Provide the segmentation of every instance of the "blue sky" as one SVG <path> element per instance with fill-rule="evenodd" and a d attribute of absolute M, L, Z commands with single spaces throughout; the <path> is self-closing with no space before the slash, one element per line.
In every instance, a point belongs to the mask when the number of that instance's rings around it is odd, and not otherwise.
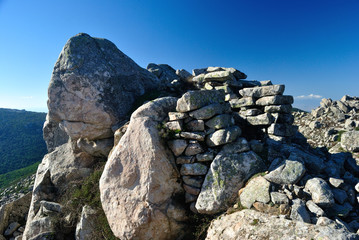
<path fill-rule="evenodd" d="M 275 0 L 199 1 L 191 0 L 173 1 L 105 0 L 101 1 L 69 0 L 57 1 L 53 0 L 0 0 L 0 107 L 46 111 L 47 90 L 54 64 L 68 38 L 80 32 L 85 32 L 95 37 L 107 38 L 142 67 L 146 67 L 148 63 L 167 63 L 176 69 L 183 68 L 190 71 L 194 68 L 213 66 L 234 67 L 246 73 L 249 80 L 272 80 L 273 84 L 286 84 L 286 93 L 296 97 L 294 106 L 309 109 L 318 105 L 321 97 L 339 100 L 344 94 L 359 96 L 359 1 L 355 0 Z"/>

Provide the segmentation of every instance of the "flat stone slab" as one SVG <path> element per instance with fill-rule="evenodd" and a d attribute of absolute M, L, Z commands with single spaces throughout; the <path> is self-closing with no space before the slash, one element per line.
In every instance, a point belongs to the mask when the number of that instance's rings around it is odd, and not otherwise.
<path fill-rule="evenodd" d="M 254 98 L 250 97 L 243 97 L 245 98 L 233 99 L 229 101 L 229 102 L 231 106 L 231 108 L 239 108 L 244 107 L 253 106 L 255 105 L 255 101 Z"/>
<path fill-rule="evenodd" d="M 290 104 L 285 104 L 287 105 L 275 105 L 265 106 L 264 111 L 264 112 L 273 113 L 291 113 L 292 107 Z"/>
<path fill-rule="evenodd" d="M 285 86 L 283 85 L 268 85 L 270 86 L 265 86 L 249 88 L 244 88 L 240 90 L 239 89 L 239 94 L 244 97 L 253 97 L 258 98 L 266 96 L 282 95 L 285 89 Z"/>
<path fill-rule="evenodd" d="M 260 106 L 277 105 L 282 105 L 291 104 L 295 101 L 294 100 L 292 96 L 284 95 L 278 95 L 274 96 L 271 96 L 263 97 L 259 99 L 256 101 L 256 105 Z"/>
<path fill-rule="evenodd" d="M 267 113 L 266 113 L 255 116 L 248 116 L 246 119 L 250 124 L 256 126 L 265 125 L 269 125 L 273 123 L 274 122 L 274 118 L 271 114 Z"/>
<path fill-rule="evenodd" d="M 268 134 L 270 134 L 278 136 L 286 137 L 293 136 L 295 132 L 295 127 L 291 125 L 287 124 L 278 123 L 274 123 L 270 125 L 267 131 L 268 131 Z"/>
<path fill-rule="evenodd" d="M 194 163 L 192 164 L 183 164 L 181 167 L 180 171 L 181 175 L 197 176 L 200 175 L 206 175 L 208 168 L 206 165 L 199 163 Z"/>
<path fill-rule="evenodd" d="M 207 105 L 215 103 L 223 103 L 225 99 L 225 95 L 224 92 L 220 91 L 212 90 L 200 90 L 198 91 L 190 91 L 184 94 L 177 102 L 177 104 L 176 111 L 181 112 L 187 112 L 198 109 Z"/>
<path fill-rule="evenodd" d="M 238 136 L 240 136 L 241 133 L 241 129 L 237 126 L 233 126 L 225 129 L 220 129 L 210 134 L 206 137 L 206 142 L 209 147 L 212 147 L 222 145 L 231 142 L 235 141 Z"/>
<path fill-rule="evenodd" d="M 234 80 L 235 78 L 231 72 L 229 71 L 214 71 L 216 72 L 211 72 L 206 74 L 204 77 L 204 81 L 208 82 L 209 81 L 214 81 L 223 82 L 229 80 Z"/>
<path fill-rule="evenodd" d="M 214 214 L 227 209 L 235 201 L 238 191 L 253 174 L 263 171 L 265 167 L 264 163 L 258 155 L 251 151 L 238 154 L 218 154 L 213 161 L 207 174 L 195 207 L 199 213 L 208 214 Z"/>
<path fill-rule="evenodd" d="M 202 120 L 207 119 L 209 119 L 218 114 L 221 114 L 230 111 L 230 105 L 227 103 L 215 103 L 203 107 L 199 109 L 189 113 L 190 116 L 196 119 Z"/>

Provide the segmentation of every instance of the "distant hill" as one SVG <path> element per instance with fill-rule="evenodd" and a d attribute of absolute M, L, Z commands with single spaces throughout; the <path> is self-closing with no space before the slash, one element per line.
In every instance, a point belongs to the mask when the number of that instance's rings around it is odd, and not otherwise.
<path fill-rule="evenodd" d="M 42 132 L 43 124 L 46 118 L 46 113 L 31 112 L 23 110 L 5 109 L 0 107 L 0 174 L 2 174 L 18 169 L 26 167 L 36 162 L 39 162 L 47 152 L 46 144 L 43 139 Z"/>

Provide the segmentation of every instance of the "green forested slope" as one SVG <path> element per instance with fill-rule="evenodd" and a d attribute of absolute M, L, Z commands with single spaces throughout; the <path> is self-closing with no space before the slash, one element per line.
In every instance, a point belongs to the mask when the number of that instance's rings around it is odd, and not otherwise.
<path fill-rule="evenodd" d="M 46 113 L 28 112 L 29 111 L 20 110 L 6 109 L 0 108 L 0 174 L 6 173 L 18 169 L 23 168 L 41 160 L 43 156 L 47 151 L 45 143 L 42 136 L 42 127 L 46 117 Z"/>

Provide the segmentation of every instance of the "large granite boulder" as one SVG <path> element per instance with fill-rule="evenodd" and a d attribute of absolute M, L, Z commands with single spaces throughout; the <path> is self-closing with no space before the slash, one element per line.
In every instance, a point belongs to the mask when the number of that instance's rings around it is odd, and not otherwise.
<path fill-rule="evenodd" d="M 174 157 L 158 133 L 158 124 L 165 119 L 168 113 L 176 109 L 177 98 L 165 97 L 148 103 L 139 108 L 132 114 L 130 123 L 125 134 L 110 155 L 100 180 L 101 202 L 111 228 L 116 237 L 123 239 L 175 239 L 181 235 L 186 217 L 186 213 L 180 202 L 176 201 L 176 196 L 183 193 L 179 178 L 179 173 L 176 167 Z"/>
<path fill-rule="evenodd" d="M 136 97 L 140 96 L 150 89 L 156 89 L 161 87 L 159 79 L 154 75 L 148 71 L 140 67 L 131 59 L 123 53 L 111 42 L 105 39 L 93 38 L 86 34 L 81 33 L 69 39 L 62 51 L 55 65 L 48 91 L 49 124 L 55 125 L 59 124 L 73 140 L 82 137 L 91 140 L 112 137 L 113 133 L 111 129 L 119 120 L 123 120 L 131 109 Z"/>
<path fill-rule="evenodd" d="M 52 152 L 44 156 L 42 161 L 38 168 L 34 185 L 31 203 L 23 239 L 29 239 L 39 234 L 54 230 L 54 226 L 52 222 L 56 222 L 56 219 L 43 219 L 47 214 L 40 211 L 44 206 L 43 202 L 48 201 L 55 202 L 59 200 L 58 197 L 62 195 L 68 188 L 73 183 L 79 182 L 92 173 L 92 167 L 95 161 L 95 158 L 88 154 L 80 151 L 77 147 L 75 142 L 69 142 L 58 147 Z"/>
<path fill-rule="evenodd" d="M 242 211 L 223 216 L 213 221 L 208 231 L 206 240 L 211 240 L 224 239 L 228 240 L 257 239 L 327 239 L 344 239 L 353 240 L 359 238 L 357 234 L 351 233 L 343 227 L 330 225 L 324 226 L 310 224 L 300 221 L 295 221 L 286 219 L 283 217 L 274 216 L 258 212 L 254 210 L 242 210 Z"/>

